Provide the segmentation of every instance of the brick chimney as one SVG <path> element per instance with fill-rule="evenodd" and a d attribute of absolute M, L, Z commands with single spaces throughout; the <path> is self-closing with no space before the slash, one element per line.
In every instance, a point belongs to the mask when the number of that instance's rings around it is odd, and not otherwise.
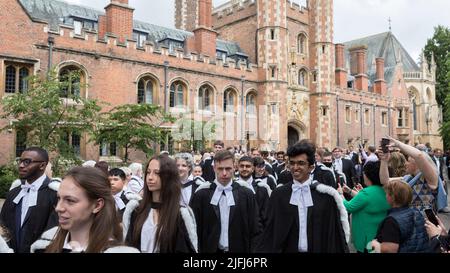
<path fill-rule="evenodd" d="M 355 88 L 358 90 L 364 91 L 368 91 L 368 81 L 366 60 L 367 50 L 367 46 L 358 46 L 349 49 L 350 53 L 352 57 L 351 60 L 352 74 L 355 74 Z M 353 70 L 356 69 L 355 71 Z"/>
<path fill-rule="evenodd" d="M 200 54 L 206 55 L 214 59 L 216 55 L 216 45 L 217 33 L 212 28 L 212 0 L 198 0 L 198 10 L 199 14 L 198 18 L 198 28 L 194 30 L 194 37 L 191 37 L 187 42 L 189 52 L 190 51 L 195 51 Z"/>
<path fill-rule="evenodd" d="M 344 56 L 344 52 L 345 46 L 342 44 L 337 44 L 335 45 L 336 57 L 335 55 L 336 61 L 336 68 L 335 73 L 336 85 L 341 88 L 346 88 L 347 86 L 347 71 L 345 68 Z"/>
<path fill-rule="evenodd" d="M 382 95 L 387 95 L 387 89 L 386 82 L 384 76 L 384 66 L 385 62 L 383 58 L 376 58 L 376 78 L 374 86 L 374 92 L 375 92 Z"/>
<path fill-rule="evenodd" d="M 128 39 L 133 39 L 133 16 L 134 8 L 131 8 L 128 4 L 128 0 L 111 0 L 111 3 L 105 7 L 106 15 L 99 17 L 99 38 L 103 38 L 105 34 L 109 33 L 118 36 L 119 42 L 124 43 Z"/>

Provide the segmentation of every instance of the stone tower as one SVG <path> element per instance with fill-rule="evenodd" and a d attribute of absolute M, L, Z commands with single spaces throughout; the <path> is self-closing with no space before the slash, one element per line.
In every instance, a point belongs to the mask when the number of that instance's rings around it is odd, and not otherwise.
<path fill-rule="evenodd" d="M 286 149 L 287 145 L 287 112 L 286 107 L 280 107 L 287 102 L 288 74 L 288 43 L 287 20 L 287 0 L 257 0 L 257 62 L 260 69 L 261 80 L 261 84 L 258 91 L 258 105 L 262 105 L 259 110 L 259 136 L 263 139 L 262 143 L 269 150 Z"/>
<path fill-rule="evenodd" d="M 442 125 L 443 117 L 442 108 L 437 104 L 436 97 L 436 65 L 433 54 L 429 61 L 422 52 L 420 62 L 420 70 L 415 72 L 405 72 L 404 75 L 405 83 L 407 87 L 411 103 L 411 116 L 414 139 L 414 143 L 430 143 L 432 148 L 443 147 L 442 139 L 438 133 L 439 129 Z"/>
<path fill-rule="evenodd" d="M 198 0 L 175 0 L 175 27 L 178 29 L 184 30 L 192 32 L 193 30 L 197 28 L 198 24 L 198 13 L 199 15 L 198 6 Z"/>
<path fill-rule="evenodd" d="M 310 132 L 311 138 L 319 146 L 331 148 L 337 144 L 337 134 L 336 130 L 337 118 L 337 95 L 335 89 L 335 48 L 333 44 L 333 0 L 309 0 L 310 41 L 310 66 L 312 72 L 310 86 L 310 100 L 311 104 L 310 125 Z"/>

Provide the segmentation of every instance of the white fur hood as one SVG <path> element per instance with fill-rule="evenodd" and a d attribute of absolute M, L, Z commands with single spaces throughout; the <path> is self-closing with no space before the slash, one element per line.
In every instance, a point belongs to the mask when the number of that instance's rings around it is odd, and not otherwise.
<path fill-rule="evenodd" d="M 47 247 L 52 242 L 57 232 L 58 228 L 57 226 L 44 232 L 41 236 L 41 238 L 36 241 L 31 245 L 30 250 L 31 253 L 35 253 L 38 250 L 45 250 Z"/>
<path fill-rule="evenodd" d="M 329 195 L 333 197 L 335 201 L 340 214 L 340 219 L 345 235 L 347 243 L 349 243 L 350 237 L 350 227 L 348 219 L 348 214 L 343 203 L 343 200 L 337 190 L 329 186 L 318 183 L 317 182 L 316 190 L 321 193 L 323 193 Z"/>
<path fill-rule="evenodd" d="M 1 236 L 0 237 L 0 253 L 14 253 L 13 249 L 9 248 L 9 247 L 5 239 Z"/>

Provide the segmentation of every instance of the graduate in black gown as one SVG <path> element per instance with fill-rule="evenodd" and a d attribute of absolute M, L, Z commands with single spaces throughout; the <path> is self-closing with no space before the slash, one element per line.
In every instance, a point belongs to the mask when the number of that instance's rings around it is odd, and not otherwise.
<path fill-rule="evenodd" d="M 237 178 L 237 182 L 244 186 L 249 187 L 255 194 L 256 199 L 259 211 L 259 218 L 263 229 L 267 219 L 267 209 L 270 195 L 272 191 L 268 184 L 261 180 L 253 178 L 254 166 L 254 159 L 248 156 L 244 156 L 239 159 L 238 164 L 238 171 L 239 175 Z"/>
<path fill-rule="evenodd" d="M 214 168 L 213 169 L 214 161 L 214 156 L 210 158 L 205 160 L 202 165 L 202 176 L 205 181 L 210 181 L 208 182 L 214 181 L 215 177 Z M 224 142 L 220 140 L 216 140 L 214 143 L 214 152 L 216 153 L 224 149 Z"/>
<path fill-rule="evenodd" d="M 141 201 L 132 200 L 128 203 L 124 213 L 123 221 L 123 225 L 126 243 L 131 246 L 137 248 L 144 253 L 193 253 L 197 252 L 197 239 L 195 225 L 195 219 L 192 210 L 188 207 L 180 206 L 181 184 L 177 166 L 175 161 L 166 155 L 161 155 L 150 159 L 145 170 L 143 197 Z"/>
<path fill-rule="evenodd" d="M 269 201 L 268 221 L 257 252 L 270 253 L 294 253 L 301 252 L 324 253 L 348 253 L 348 241 L 350 232 L 348 218 L 342 199 L 337 191 L 331 187 L 312 181 L 310 174 L 314 167 L 315 146 L 308 141 L 301 141 L 288 149 L 289 165 L 294 181 L 277 188 L 273 191 Z"/>
<path fill-rule="evenodd" d="M 112 194 L 114 198 L 117 214 L 117 215 L 119 222 L 122 222 L 123 213 L 124 213 L 127 204 L 129 200 L 126 194 L 125 193 L 124 186 L 126 182 L 126 175 L 124 171 L 118 168 L 114 168 L 110 170 L 109 171 L 109 175 L 108 179 L 111 184 Z M 134 193 L 130 193 L 128 194 L 132 194 Z"/>
<path fill-rule="evenodd" d="M 58 219 L 54 209 L 57 203 L 56 190 L 50 183 L 50 179 L 44 174 L 49 159 L 47 151 L 41 148 L 35 147 L 30 147 L 25 150 L 18 161 L 19 173 L 19 177 L 22 182 L 20 186 L 12 189 L 7 195 L 1 211 L 0 221 L 8 231 L 10 239 L 8 243 L 15 253 L 29 253 L 31 244 L 37 240 L 42 233 L 58 224 Z"/>
<path fill-rule="evenodd" d="M 191 154 L 187 153 L 179 153 L 175 155 L 175 159 L 180 177 L 181 187 L 181 193 L 180 204 L 187 207 L 191 203 L 192 197 L 196 190 L 201 184 L 205 182 L 201 176 L 194 177 L 192 173 L 193 168 L 194 164 L 194 160 Z"/>
<path fill-rule="evenodd" d="M 227 252 L 236 253 L 248 253 L 253 252 L 256 243 L 260 232 L 258 216 L 258 207 L 256 201 L 255 195 L 252 190 L 233 181 L 232 178 L 234 171 L 233 156 L 230 152 L 225 150 L 217 153 L 214 158 L 214 167 L 216 179 L 213 183 L 207 182 L 198 188 L 191 202 L 191 206 L 194 212 L 196 219 L 200 253 L 223 253 Z"/>

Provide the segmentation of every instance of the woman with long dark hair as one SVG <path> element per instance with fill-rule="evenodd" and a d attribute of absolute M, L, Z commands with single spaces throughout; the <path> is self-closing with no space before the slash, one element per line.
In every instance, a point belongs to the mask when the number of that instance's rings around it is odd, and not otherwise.
<path fill-rule="evenodd" d="M 143 199 L 139 202 L 133 200 L 128 203 L 124 215 L 123 221 L 127 244 L 137 248 L 146 253 L 166 253 L 183 252 L 188 253 L 197 251 L 197 239 L 195 219 L 191 210 L 187 207 L 180 207 L 181 184 L 178 169 L 175 161 L 167 156 L 161 155 L 150 159 L 146 167 L 144 180 L 145 184 L 143 191 Z"/>

